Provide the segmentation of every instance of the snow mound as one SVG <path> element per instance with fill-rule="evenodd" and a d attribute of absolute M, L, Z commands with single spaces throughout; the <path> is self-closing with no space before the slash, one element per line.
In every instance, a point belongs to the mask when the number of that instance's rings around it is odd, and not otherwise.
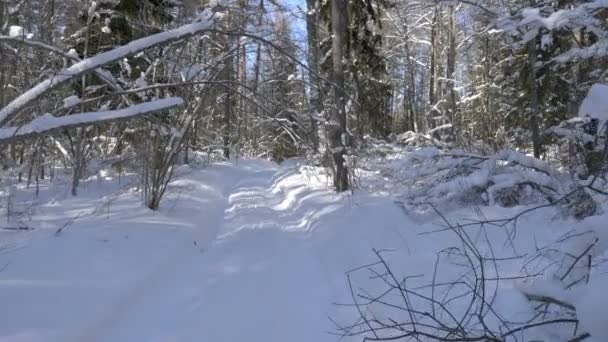
<path fill-rule="evenodd" d="M 590 333 L 594 341 L 608 341 L 608 327 L 606 323 L 606 318 L 605 311 L 608 306 L 608 296 L 606 296 L 606 290 L 608 287 L 608 277 L 604 275 L 601 279 L 596 280 L 585 288 L 585 294 L 577 304 L 577 315 L 581 322 L 581 329 Z"/>
<path fill-rule="evenodd" d="M 590 89 L 586 97 L 583 101 L 579 109 L 579 117 L 590 117 L 599 119 L 604 121 L 608 120 L 608 85 L 602 84 L 594 84 Z"/>
<path fill-rule="evenodd" d="M 11 37 L 16 38 L 14 37 L 21 38 L 31 39 L 33 38 L 33 34 L 27 32 L 24 27 L 15 25 L 9 27 L 9 37 Z"/>

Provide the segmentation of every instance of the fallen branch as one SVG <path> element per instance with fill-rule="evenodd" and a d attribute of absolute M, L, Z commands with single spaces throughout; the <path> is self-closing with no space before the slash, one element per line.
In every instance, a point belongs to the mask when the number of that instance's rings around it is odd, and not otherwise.
<path fill-rule="evenodd" d="M 25 226 L 18 226 L 16 227 L 4 227 L 0 228 L 3 230 L 18 231 L 27 231 L 34 230 L 34 228 L 33 227 Z"/>
<path fill-rule="evenodd" d="M 527 299 L 531 301 L 535 301 L 547 304 L 553 304 L 573 311 L 577 311 L 574 305 L 549 296 L 541 295 L 527 293 L 523 293 Z"/>

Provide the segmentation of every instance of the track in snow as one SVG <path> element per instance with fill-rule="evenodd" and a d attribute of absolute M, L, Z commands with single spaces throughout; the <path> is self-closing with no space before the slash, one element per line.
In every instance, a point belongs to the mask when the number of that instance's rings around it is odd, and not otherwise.
<path fill-rule="evenodd" d="M 172 196 L 165 202 L 166 214 L 151 213 L 138 207 L 132 199 L 118 200 L 109 219 L 91 218 L 71 227 L 59 238 L 46 233 L 35 237 L 26 248 L 0 256 L 11 264 L 0 276 L 0 302 L 13 310 L 0 308 L 0 341 L 96 341 L 100 342 L 165 341 L 335 341 L 328 318 L 336 312 L 333 302 L 348 298 L 344 281 L 344 270 L 366 262 L 369 249 L 381 234 L 368 228 L 393 230 L 397 227 L 377 227 L 369 213 L 403 216 L 394 206 L 361 210 L 348 199 L 335 194 L 322 183 L 308 179 L 295 168 L 281 167 L 262 161 L 242 161 L 239 165 L 223 164 L 192 172 L 173 183 Z"/>

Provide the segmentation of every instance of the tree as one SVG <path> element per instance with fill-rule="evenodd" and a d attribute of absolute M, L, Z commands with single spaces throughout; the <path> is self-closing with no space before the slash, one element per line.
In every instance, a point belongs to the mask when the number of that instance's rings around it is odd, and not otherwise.
<path fill-rule="evenodd" d="M 266 96 L 272 99 L 272 103 L 268 106 L 271 111 L 269 136 L 271 140 L 270 147 L 273 160 L 280 161 L 297 156 L 300 142 L 304 133 L 297 106 L 298 102 L 302 101 L 301 97 L 302 91 L 299 90 L 301 83 L 298 79 L 298 70 L 296 62 L 279 51 L 269 50 L 269 60 L 267 64 Z M 285 16 L 278 15 L 274 24 L 274 41 L 280 50 L 290 55 L 296 55 L 296 49 L 289 24 Z"/>
<path fill-rule="evenodd" d="M 334 184 L 336 191 L 341 192 L 349 189 L 348 167 L 345 160 L 347 140 L 348 140 L 346 126 L 346 109 L 345 76 L 343 61 L 344 59 L 344 51 L 346 44 L 346 30 L 347 20 L 346 16 L 347 0 L 331 0 L 332 64 L 331 81 L 332 79 L 333 105 L 329 120 L 327 124 L 327 134 L 329 142 L 330 152 L 332 156 L 334 167 Z"/>
<path fill-rule="evenodd" d="M 307 62 L 312 72 L 309 73 L 310 105 L 311 113 L 310 115 L 312 143 L 314 152 L 317 152 L 319 147 L 318 125 L 317 123 L 322 115 L 324 99 L 323 96 L 323 84 L 317 75 L 321 73 L 320 66 L 320 26 L 319 22 L 320 12 L 320 3 L 316 0 L 307 0 L 306 26 L 307 30 Z"/>

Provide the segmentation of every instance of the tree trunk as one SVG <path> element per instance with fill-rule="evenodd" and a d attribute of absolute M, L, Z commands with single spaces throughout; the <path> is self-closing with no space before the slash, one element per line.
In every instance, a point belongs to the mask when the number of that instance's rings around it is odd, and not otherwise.
<path fill-rule="evenodd" d="M 232 113 L 233 109 L 232 102 L 232 90 L 227 87 L 226 89 L 224 102 L 223 129 L 223 156 L 226 160 L 230 158 L 230 139 L 232 120 Z M 228 81 L 232 80 L 233 57 L 230 51 L 230 40 L 229 38 L 226 44 L 225 51 L 228 55 L 226 59 L 224 70 L 224 79 Z"/>
<path fill-rule="evenodd" d="M 308 44 L 308 55 L 307 53 L 308 64 L 311 70 L 315 73 L 319 74 L 319 59 L 320 54 L 319 50 L 318 21 L 319 17 L 318 0 L 307 0 L 307 22 Z M 323 110 L 322 106 L 323 102 L 322 97 L 320 80 L 313 73 L 309 73 L 310 87 L 310 106 L 313 112 L 311 115 L 311 141 L 313 146 L 314 152 L 318 152 L 319 143 L 317 117 L 321 114 Z"/>
<path fill-rule="evenodd" d="M 331 7 L 332 49 L 332 79 L 334 91 L 334 104 L 328 126 L 328 135 L 334 166 L 334 184 L 336 191 L 340 192 L 349 190 L 348 169 L 344 159 L 346 152 L 346 119 L 345 96 L 344 85 L 345 81 L 343 61 L 346 31 L 347 0 L 331 0 Z"/>
<path fill-rule="evenodd" d="M 538 118 L 539 112 L 539 108 L 537 87 L 536 83 L 537 79 L 536 67 L 537 57 L 537 40 L 536 37 L 528 42 L 528 76 L 530 103 L 530 107 L 531 111 L 530 116 L 530 126 L 532 133 L 533 153 L 535 158 L 540 158 L 541 152 L 541 147 Z"/>
<path fill-rule="evenodd" d="M 404 111 L 407 113 L 406 118 L 407 130 L 418 132 L 416 107 L 415 102 L 415 91 L 416 87 L 415 82 L 415 64 L 411 55 L 411 51 L 409 45 L 409 29 L 406 23 L 403 26 L 403 30 L 405 42 L 404 47 L 405 56 L 404 67 L 404 92 L 408 93 L 404 95 Z"/>
<path fill-rule="evenodd" d="M 431 53 L 430 60 L 431 58 L 430 66 L 431 64 L 431 69 L 429 73 L 429 105 L 430 111 L 429 124 L 430 124 L 429 128 L 436 128 L 432 119 L 433 115 L 433 108 L 437 102 L 435 98 L 435 76 L 437 65 L 436 54 L 437 56 L 437 22 L 438 10 L 436 7 L 433 16 L 433 20 L 431 24 Z"/>
<path fill-rule="evenodd" d="M 258 40 L 256 49 L 255 66 L 253 73 L 253 83 L 252 87 L 254 92 L 257 93 L 259 88 L 261 67 L 262 48 L 262 44 Z M 265 13 L 264 0 L 260 0 L 258 12 L 258 26 L 261 27 L 263 22 L 263 18 Z M 251 132 L 250 139 L 252 147 L 255 150 L 257 147 L 258 136 L 258 132 L 255 127 L 251 127 Z M 259 110 L 258 106 L 253 106 L 253 117 L 258 119 Z"/>
<path fill-rule="evenodd" d="M 457 110 L 455 86 L 455 74 L 456 52 L 456 34 L 455 15 L 454 6 L 449 6 L 449 25 L 448 29 L 449 47 L 447 59 L 446 74 L 450 102 L 449 111 L 449 117 L 452 124 L 456 127 L 457 121 Z"/>
<path fill-rule="evenodd" d="M 436 47 L 437 39 L 436 35 L 437 29 L 438 10 L 435 9 L 432 21 L 431 28 L 431 41 L 430 64 L 429 87 L 429 104 L 431 108 L 436 104 L 435 93 L 436 54 Z"/>
<path fill-rule="evenodd" d="M 0 107 L 4 107 L 6 99 L 5 90 L 7 84 L 6 79 L 5 71 L 6 69 L 4 65 L 0 65 Z M 4 1 L 0 1 L 0 35 L 4 34 L 3 33 L 4 23 L 5 18 L 4 13 L 4 5 L 5 7 Z M 4 58 L 3 46 L 0 43 L 0 57 Z"/>

